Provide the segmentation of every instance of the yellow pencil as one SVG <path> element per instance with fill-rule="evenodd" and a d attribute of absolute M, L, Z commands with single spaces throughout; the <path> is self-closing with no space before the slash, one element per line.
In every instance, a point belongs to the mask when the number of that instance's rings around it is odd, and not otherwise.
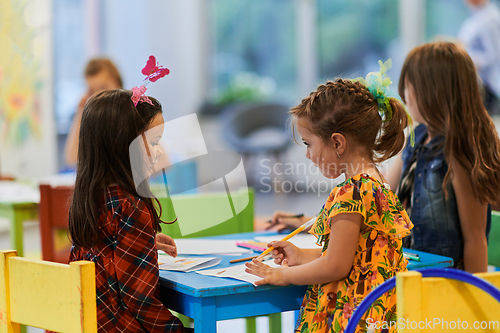
<path fill-rule="evenodd" d="M 297 234 L 301 232 L 307 228 L 313 225 L 316 219 L 316 217 L 313 218 L 299 227 L 295 230 L 280 240 L 282 241 L 286 241 Z M 262 259 L 264 256 L 271 252 L 274 248 L 275 247 L 270 247 L 267 249 L 258 256 L 257 259 L 258 260 Z"/>

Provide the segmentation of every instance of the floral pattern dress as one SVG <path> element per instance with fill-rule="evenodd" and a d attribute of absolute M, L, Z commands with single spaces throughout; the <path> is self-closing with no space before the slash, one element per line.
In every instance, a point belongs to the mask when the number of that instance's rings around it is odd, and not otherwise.
<path fill-rule="evenodd" d="M 409 234 L 413 226 L 404 208 L 395 194 L 388 187 L 366 174 L 360 174 L 346 180 L 333 189 L 310 232 L 317 237 L 317 244 L 322 246 L 322 256 L 326 255 L 329 242 L 331 218 L 340 213 L 352 213 L 361 214 L 366 228 L 360 232 L 353 266 L 347 276 L 341 280 L 319 285 L 310 285 L 307 290 L 301 308 L 295 331 L 300 332 L 343 332 L 353 312 L 368 293 L 398 272 L 406 271 L 407 260 L 403 257 L 402 238 Z M 396 297 L 395 290 L 391 290 L 376 301 L 362 318 L 358 325 L 356 332 L 369 332 L 368 328 L 375 326 L 369 324 L 396 322 Z M 395 324 L 392 328 L 382 332 L 395 332 Z"/>

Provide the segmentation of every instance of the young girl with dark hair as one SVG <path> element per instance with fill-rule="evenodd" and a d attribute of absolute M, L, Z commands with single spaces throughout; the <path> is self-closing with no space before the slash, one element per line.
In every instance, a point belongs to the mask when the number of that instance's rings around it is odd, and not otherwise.
<path fill-rule="evenodd" d="M 138 184 L 133 180 L 132 165 L 151 165 L 162 153 L 158 145 L 163 129 L 162 107 L 156 99 L 143 97 L 134 104 L 131 90 L 109 90 L 93 95 L 86 103 L 83 111 L 79 136 L 77 173 L 74 194 L 70 205 L 69 230 L 73 245 L 69 261 L 88 260 L 96 263 L 97 318 L 99 332 L 185 332 L 182 324 L 160 301 L 158 281 L 159 277 L 157 247 L 176 257 L 176 245 L 171 237 L 158 233 L 160 226 L 161 206 L 158 213 L 146 182 Z M 143 161 L 134 161 L 138 154 L 131 157 L 130 148 L 135 139 L 143 140 L 146 153 Z"/>
<path fill-rule="evenodd" d="M 295 332 L 340 332 L 344 330 L 354 310 L 369 292 L 398 272 L 405 271 L 407 263 L 402 250 L 402 238 L 408 234 L 412 224 L 398 198 L 391 190 L 378 169 L 377 164 L 397 154 L 403 149 L 405 141 L 405 129 L 412 123 L 403 106 L 397 99 L 388 97 L 385 91 L 390 81 L 382 69 L 380 73 L 370 73 L 366 80 L 355 81 L 340 79 L 321 85 L 291 111 L 295 128 L 307 147 L 306 155 L 320 170 L 325 177 L 334 179 L 345 173 L 346 181 L 335 187 L 320 212 L 310 232 L 317 237 L 318 249 L 299 249 L 289 242 L 276 241 L 269 244 L 275 248 L 272 253 L 276 263 L 281 264 L 280 268 L 272 268 L 256 260 L 247 264 L 247 271 L 263 278 L 256 284 L 297 285 L 309 284 L 301 309 Z M 370 324 L 396 321 L 396 296 L 394 291 L 390 291 L 377 301 L 377 305 L 367 312 L 358 326 L 359 331 L 365 332 Z"/>
<path fill-rule="evenodd" d="M 410 237 L 405 238 L 405 247 L 452 257 L 456 267 L 472 272 L 487 272 L 487 238 L 490 216 L 488 204 L 497 202 L 500 185 L 500 142 L 494 125 L 483 105 L 475 67 L 470 57 L 462 47 L 452 43 L 438 42 L 423 45 L 412 50 L 404 63 L 399 82 L 399 92 L 414 120 L 420 124 L 415 130 L 415 146 L 408 145 L 391 169 L 391 185 L 395 186 L 399 183 L 398 194 L 415 226 Z"/>

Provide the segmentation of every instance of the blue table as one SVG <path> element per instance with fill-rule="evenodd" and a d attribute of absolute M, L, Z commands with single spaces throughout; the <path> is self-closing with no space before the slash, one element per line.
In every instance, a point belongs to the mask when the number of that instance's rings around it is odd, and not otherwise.
<path fill-rule="evenodd" d="M 160 286 L 162 302 L 170 309 L 183 314 L 194 319 L 194 323 L 197 333 L 216 333 L 216 321 L 239 318 L 258 316 L 287 311 L 299 310 L 307 286 L 298 286 L 292 285 L 284 287 L 266 285 L 255 287 L 251 284 L 246 282 L 227 278 L 220 278 L 198 274 L 193 272 L 189 273 L 169 271 L 160 271 Z M 453 260 L 447 257 L 411 250 L 420 256 L 421 262 L 410 261 L 408 268 L 414 270 L 429 267 L 448 267 L 453 264 Z M 253 232 L 210 237 L 206 238 L 229 239 L 251 239 L 256 236 L 269 235 L 269 233 L 257 233 Z M 240 257 L 230 256 L 222 256 L 222 262 L 210 269 L 226 267 L 230 265 L 229 260 Z M 278 234 L 278 238 L 285 237 Z"/>

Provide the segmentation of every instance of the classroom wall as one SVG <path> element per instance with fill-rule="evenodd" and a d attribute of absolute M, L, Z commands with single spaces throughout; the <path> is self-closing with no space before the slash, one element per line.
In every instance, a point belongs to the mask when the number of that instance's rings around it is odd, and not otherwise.
<path fill-rule="evenodd" d="M 0 113 L 0 165 L 2 173 L 11 175 L 17 178 L 32 178 L 56 173 L 56 140 L 53 108 L 52 73 L 52 43 L 51 38 L 52 0 L 29 0 L 25 1 L 5 0 L 0 0 L 0 28 Z"/>
<path fill-rule="evenodd" d="M 208 53 L 209 43 L 206 12 L 208 5 L 204 0 L 165 1 L 151 0 L 144 0 L 139 7 L 136 1 L 126 0 L 106 0 L 102 8 L 101 15 L 102 34 L 101 39 L 102 53 L 109 56 L 116 61 L 123 75 L 125 88 L 141 85 L 144 78 L 141 71 L 150 55 L 154 55 L 161 65 L 170 69 L 170 75 L 148 86 L 148 94 L 157 98 L 163 104 L 165 120 L 173 119 L 192 113 L 197 112 L 205 97 L 208 86 L 208 72 L 210 67 Z"/>

